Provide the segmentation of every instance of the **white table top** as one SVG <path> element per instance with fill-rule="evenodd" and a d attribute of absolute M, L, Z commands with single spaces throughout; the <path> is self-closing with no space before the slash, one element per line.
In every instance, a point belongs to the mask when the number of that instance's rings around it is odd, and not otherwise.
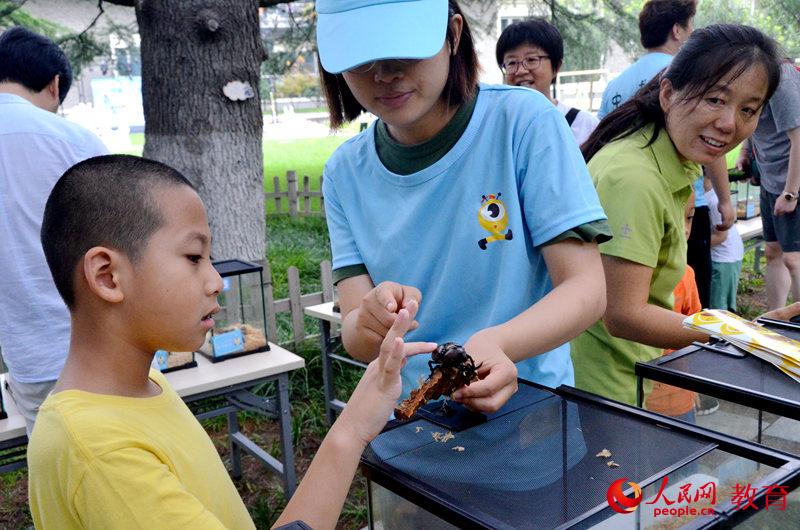
<path fill-rule="evenodd" d="M 762 220 L 760 216 L 745 220 L 739 220 L 734 225 L 739 233 L 743 241 L 746 241 L 761 236 L 762 232 Z"/>
<path fill-rule="evenodd" d="M 304 313 L 309 316 L 339 324 L 341 323 L 341 313 L 333 311 L 333 302 L 328 302 L 322 304 L 306 307 Z"/>
<path fill-rule="evenodd" d="M 3 402 L 4 407 L 8 415 L 7 419 L 0 420 L 0 441 L 4 441 L 26 435 L 25 421 L 18 409 L 16 404 L 5 387 L 5 383 L 7 374 L 4 373 L 0 375 L 0 392 L 2 392 Z"/>
<path fill-rule="evenodd" d="M 303 358 L 270 342 L 270 351 L 233 358 L 214 364 L 201 354 L 195 354 L 197 367 L 179 370 L 165 374 L 166 378 L 178 394 L 183 398 L 233 385 L 263 378 L 305 367 L 305 362 Z M 4 405 L 9 417 L 0 421 L 0 442 L 26 435 L 24 418 L 19 413 L 16 405 L 4 386 L 6 374 L 1 374 L 0 381 L 2 388 Z"/>

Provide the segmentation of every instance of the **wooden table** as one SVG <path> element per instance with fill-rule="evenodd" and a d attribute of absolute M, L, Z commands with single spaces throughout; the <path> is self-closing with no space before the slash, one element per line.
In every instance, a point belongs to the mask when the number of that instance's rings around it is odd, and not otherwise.
<path fill-rule="evenodd" d="M 235 478 L 241 477 L 241 454 L 242 450 L 252 455 L 282 478 L 287 499 L 294 491 L 297 483 L 294 462 L 288 381 L 289 372 L 306 366 L 302 358 L 270 342 L 270 351 L 233 358 L 217 363 L 212 363 L 202 355 L 196 354 L 197 367 L 179 370 L 165 374 L 168 381 L 187 404 L 214 397 L 226 398 L 227 404 L 219 408 L 197 414 L 198 421 L 227 414 L 231 455 L 231 475 Z M 24 447 L 27 442 L 25 423 L 13 400 L 5 388 L 5 373 L 0 378 L 4 401 L 9 417 L 0 421 L 0 450 L 23 448 L 12 453 L 13 459 L 4 456 L 0 462 L 0 473 L 25 466 Z M 282 455 L 282 460 L 274 458 L 239 431 L 237 413 L 244 410 L 252 410 L 279 418 Z M 274 397 L 266 398 L 254 394 L 251 390 L 255 387 L 271 381 L 276 381 L 278 387 Z"/>
<path fill-rule="evenodd" d="M 319 319 L 320 326 L 321 360 L 323 372 L 323 379 L 326 415 L 326 419 L 328 426 L 332 425 L 336 418 L 336 414 L 344 408 L 345 403 L 337 399 L 336 400 L 332 367 L 332 359 L 365 369 L 367 364 L 356 360 L 348 356 L 340 355 L 336 353 L 341 343 L 340 337 L 332 337 L 331 330 L 331 324 L 341 325 L 341 314 L 333 309 L 333 301 L 321 304 L 307 307 L 304 311 L 306 315 Z"/>

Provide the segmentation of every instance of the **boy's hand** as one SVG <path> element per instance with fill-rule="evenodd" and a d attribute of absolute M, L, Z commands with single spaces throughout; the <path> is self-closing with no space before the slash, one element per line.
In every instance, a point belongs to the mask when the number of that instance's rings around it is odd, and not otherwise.
<path fill-rule="evenodd" d="M 411 327 L 413 322 L 411 315 L 417 313 L 417 300 L 410 300 L 407 307 L 399 310 L 381 345 L 379 357 L 370 363 L 337 422 L 341 428 L 346 428 L 356 440 L 365 446 L 382 430 L 394 408 L 401 393 L 402 386 L 400 372 L 408 356 L 431 352 L 436 347 L 436 343 L 422 342 L 405 343 L 402 338 Z"/>
<path fill-rule="evenodd" d="M 398 311 L 405 308 L 409 311 L 411 319 L 411 327 L 403 332 L 417 328 L 419 324 L 414 320 L 421 300 L 421 292 L 415 287 L 402 285 L 394 282 L 382 282 L 367 293 L 362 299 L 359 309 L 356 325 L 381 337 L 385 337 L 395 321 Z M 410 306 L 411 301 L 415 302 L 413 310 Z"/>
<path fill-rule="evenodd" d="M 493 413 L 500 409 L 517 390 L 517 368 L 504 352 L 499 343 L 492 336 L 490 330 L 482 330 L 471 337 L 464 346 L 476 364 L 483 363 L 478 371 L 481 379 L 461 388 L 453 394 L 452 398 L 473 410 L 488 413 Z"/>

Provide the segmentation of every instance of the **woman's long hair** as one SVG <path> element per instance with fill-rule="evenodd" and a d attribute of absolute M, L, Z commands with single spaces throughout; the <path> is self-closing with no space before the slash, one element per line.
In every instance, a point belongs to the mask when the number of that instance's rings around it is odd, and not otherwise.
<path fill-rule="evenodd" d="M 659 97 L 661 79 L 669 79 L 674 90 L 679 93 L 683 101 L 698 100 L 715 87 L 726 76 L 732 73 L 731 82 L 753 65 L 762 65 L 767 74 L 768 88 L 763 104 L 767 102 L 777 88 L 780 78 L 780 56 L 776 42 L 760 31 L 750 26 L 731 24 L 715 24 L 695 31 L 683 45 L 669 67 L 656 76 L 629 100 L 605 117 L 580 148 L 587 163 L 603 147 L 613 141 L 630 135 L 650 125 L 654 125 L 654 133 L 649 143 L 654 142 L 665 125 L 665 116 Z"/>

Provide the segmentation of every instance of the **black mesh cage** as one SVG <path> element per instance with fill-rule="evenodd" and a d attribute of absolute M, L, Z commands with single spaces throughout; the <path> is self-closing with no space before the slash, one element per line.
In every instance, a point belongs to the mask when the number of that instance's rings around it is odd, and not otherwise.
<path fill-rule="evenodd" d="M 607 490 L 613 481 L 622 477 L 644 484 L 648 484 L 714 449 L 716 444 L 683 432 L 668 429 L 590 401 L 574 400 L 522 383 L 518 392 L 501 412 L 480 421 L 451 404 L 444 418 L 436 419 L 438 403 L 428 407 L 425 416 L 388 430 L 377 437 L 364 454 L 365 472 L 369 478 L 458 525 L 500 528 L 551 528 L 578 522 L 587 515 L 607 508 Z M 448 424 L 447 417 L 461 414 L 463 423 Z M 605 449 L 612 454 L 609 458 L 595 456 Z M 608 467 L 611 459 L 620 467 Z"/>

